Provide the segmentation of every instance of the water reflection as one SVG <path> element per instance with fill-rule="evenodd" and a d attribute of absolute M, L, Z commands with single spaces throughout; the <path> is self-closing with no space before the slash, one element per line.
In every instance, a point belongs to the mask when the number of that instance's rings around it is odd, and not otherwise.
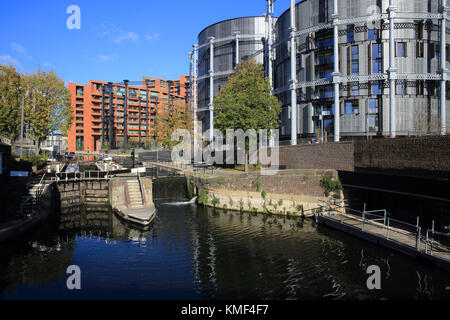
<path fill-rule="evenodd" d="M 429 265 L 318 225 L 307 219 L 229 212 L 200 207 L 178 198 L 171 201 L 165 199 L 157 203 L 158 217 L 150 228 L 143 229 L 127 224 L 107 208 L 76 208 L 62 212 L 57 221 L 11 248 L 0 247 L 0 298 L 6 299 L 221 299 L 445 299 L 450 297 L 450 275 Z M 82 291 L 76 292 L 66 290 L 66 268 L 71 264 L 79 265 L 82 271 Z M 382 273 L 382 290 L 372 292 L 366 288 L 367 268 L 371 265 L 378 265 Z"/>

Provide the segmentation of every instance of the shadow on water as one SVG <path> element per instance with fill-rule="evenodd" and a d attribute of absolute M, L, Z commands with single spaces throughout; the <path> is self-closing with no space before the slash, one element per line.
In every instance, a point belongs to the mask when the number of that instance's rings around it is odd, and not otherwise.
<path fill-rule="evenodd" d="M 306 219 L 225 211 L 197 206 L 194 202 L 186 198 L 186 181 L 176 178 L 154 184 L 158 216 L 151 228 L 144 230 L 127 225 L 107 208 L 76 208 L 62 212 L 58 220 L 18 243 L 9 251 L 2 246 L 0 264 L 0 299 L 7 299 L 308 299 L 450 299 L 450 273 L 439 270 L 430 265 L 315 224 L 314 220 Z M 82 291 L 69 291 L 66 286 L 68 265 L 79 265 L 82 271 Z M 365 282 L 369 276 L 366 271 L 369 265 L 378 265 L 381 270 L 381 290 L 369 291 Z"/>

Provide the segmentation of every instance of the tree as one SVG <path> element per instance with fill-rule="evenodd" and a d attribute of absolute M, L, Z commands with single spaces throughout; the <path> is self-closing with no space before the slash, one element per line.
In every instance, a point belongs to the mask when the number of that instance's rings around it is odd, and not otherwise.
<path fill-rule="evenodd" d="M 277 98 L 271 95 L 271 86 L 268 78 L 265 77 L 263 66 L 252 60 L 247 60 L 238 65 L 235 73 L 231 76 L 226 84 L 216 97 L 213 102 L 216 114 L 214 122 L 215 127 L 224 133 L 229 129 L 235 130 L 241 129 L 245 132 L 250 129 L 258 130 L 265 129 L 269 130 L 279 128 L 279 115 L 281 112 L 281 104 Z M 246 160 L 245 169 L 247 173 L 248 155 L 248 143 L 246 143 Z"/>
<path fill-rule="evenodd" d="M 160 143 L 164 146 L 171 148 L 179 143 L 178 141 L 172 141 L 172 134 L 175 130 L 179 129 L 183 129 L 187 130 L 191 129 L 192 119 L 192 114 L 191 109 L 187 107 L 185 103 L 179 101 L 168 106 L 167 110 L 162 109 L 162 112 L 157 114 L 157 123 L 155 126 L 159 130 L 157 138 Z"/>
<path fill-rule="evenodd" d="M 27 76 L 27 86 L 29 90 L 29 98 L 26 105 L 26 121 L 29 127 L 29 133 L 37 142 L 37 147 L 36 154 L 39 154 L 40 145 L 48 136 L 59 131 L 65 136 L 72 122 L 73 114 L 70 104 L 70 94 L 63 81 L 52 71 L 48 73 L 39 70 L 35 73 Z"/>
<path fill-rule="evenodd" d="M 13 66 L 8 67 L 4 66 L 0 66 L 0 133 L 1 133 L 9 137 L 12 141 L 16 140 L 20 128 L 21 112 L 22 99 L 24 98 L 24 80 L 21 74 L 17 72 Z"/>

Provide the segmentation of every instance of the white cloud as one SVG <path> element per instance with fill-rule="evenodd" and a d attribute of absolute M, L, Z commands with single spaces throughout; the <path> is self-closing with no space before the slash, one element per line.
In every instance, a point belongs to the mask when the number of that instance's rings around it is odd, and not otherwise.
<path fill-rule="evenodd" d="M 0 58 L 0 64 L 5 65 L 12 65 L 18 68 L 20 68 L 22 67 L 21 63 L 17 60 L 8 55 L 1 55 Z"/>
<path fill-rule="evenodd" d="M 20 54 L 24 57 L 31 60 L 32 58 L 27 52 L 25 48 L 19 44 L 15 43 L 12 43 L 11 46 L 12 50 Z"/>
<path fill-rule="evenodd" d="M 117 54 L 107 55 L 101 54 L 97 54 L 97 61 L 101 63 L 109 62 L 117 60 L 119 56 Z"/>
<path fill-rule="evenodd" d="M 125 33 L 122 33 L 112 37 L 113 42 L 119 44 L 125 41 L 137 42 L 139 38 L 139 35 L 134 32 L 129 32 Z"/>
<path fill-rule="evenodd" d="M 160 33 L 154 33 L 152 34 L 145 34 L 144 36 L 147 41 L 158 40 L 160 37 Z"/>
<path fill-rule="evenodd" d="M 136 32 L 130 31 L 124 31 L 117 27 L 113 24 L 106 23 L 102 23 L 101 28 L 102 30 L 99 34 L 102 36 L 107 37 L 115 43 L 118 44 L 129 41 L 132 42 L 136 42 L 139 40 L 140 36 Z"/>

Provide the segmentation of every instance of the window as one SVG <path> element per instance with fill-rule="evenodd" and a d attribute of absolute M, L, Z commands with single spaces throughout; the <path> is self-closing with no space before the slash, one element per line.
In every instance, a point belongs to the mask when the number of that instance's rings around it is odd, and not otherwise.
<path fill-rule="evenodd" d="M 151 92 L 150 95 L 151 99 L 156 100 L 158 99 L 158 94 L 159 96 L 158 92 Z"/>
<path fill-rule="evenodd" d="M 355 45 L 351 47 L 351 75 L 359 75 L 359 46 L 357 45 Z"/>
<path fill-rule="evenodd" d="M 78 117 L 77 116 L 76 121 L 83 122 L 84 120 L 84 118 L 82 117 Z"/>
<path fill-rule="evenodd" d="M 396 57 L 407 57 L 407 43 L 405 42 L 397 42 L 396 45 L 396 53 L 395 51 Z"/>
<path fill-rule="evenodd" d="M 402 81 L 398 81 L 400 82 L 397 82 L 396 87 L 396 94 L 399 95 L 405 95 L 406 93 L 406 83 Z"/>
<path fill-rule="evenodd" d="M 297 60 L 297 70 L 301 70 L 303 69 L 302 56 L 300 55 Z M 177 94 L 180 94 L 178 91 Z"/>
<path fill-rule="evenodd" d="M 328 20 L 328 0 L 319 0 L 319 22 L 327 22 Z"/>
<path fill-rule="evenodd" d="M 422 80 L 418 80 L 416 83 L 416 94 L 419 95 L 423 95 L 424 93 L 424 81 Z"/>
<path fill-rule="evenodd" d="M 137 97 L 137 90 L 134 88 L 129 88 L 129 96 L 132 97 Z"/>
<path fill-rule="evenodd" d="M 382 44 L 374 43 L 373 43 L 369 45 L 369 74 L 375 74 L 382 73 Z"/>
<path fill-rule="evenodd" d="M 347 41 L 348 43 L 352 43 L 356 40 L 354 38 L 355 32 L 355 26 L 353 25 L 349 25 L 347 28 Z"/>
<path fill-rule="evenodd" d="M 374 41 L 379 40 L 380 36 L 379 38 L 379 30 L 377 29 L 369 29 L 368 32 L 368 40 L 370 41 Z"/>
<path fill-rule="evenodd" d="M 76 111 L 76 115 L 83 115 L 83 111 Z"/>
<path fill-rule="evenodd" d="M 373 81 L 371 85 L 371 89 L 372 95 L 382 95 L 383 93 L 383 82 L 381 81 Z"/>
<path fill-rule="evenodd" d="M 345 104 L 345 114 L 359 114 L 359 101 L 347 101 Z"/>
<path fill-rule="evenodd" d="M 378 132 L 379 130 L 379 115 L 378 117 L 379 111 L 379 100 L 377 99 L 369 99 L 368 110 L 367 120 L 368 124 L 367 131 L 370 132 Z"/>
<path fill-rule="evenodd" d="M 359 94 L 359 84 L 360 83 L 356 82 L 351 84 L 352 96 L 358 96 Z"/>
<path fill-rule="evenodd" d="M 84 96 L 84 88 L 82 87 L 77 86 L 76 88 L 76 92 L 77 96 Z"/>
<path fill-rule="evenodd" d="M 82 102 L 83 104 L 84 100 L 83 98 L 82 98 L 76 98 L 76 102 Z"/>
<path fill-rule="evenodd" d="M 416 47 L 416 57 L 419 58 L 423 58 L 424 56 L 424 43 L 422 41 L 418 41 L 420 42 L 417 42 Z"/>
<path fill-rule="evenodd" d="M 76 139 L 76 150 L 79 151 L 83 151 L 84 149 L 84 137 L 82 136 L 77 136 Z"/>
<path fill-rule="evenodd" d="M 117 87 L 117 96 L 124 96 L 126 92 L 125 88 L 123 87 Z"/>
<path fill-rule="evenodd" d="M 416 30 L 416 39 L 422 40 L 424 36 L 424 22 L 422 21 L 418 21 L 420 22 L 416 22 L 415 26 Z"/>

